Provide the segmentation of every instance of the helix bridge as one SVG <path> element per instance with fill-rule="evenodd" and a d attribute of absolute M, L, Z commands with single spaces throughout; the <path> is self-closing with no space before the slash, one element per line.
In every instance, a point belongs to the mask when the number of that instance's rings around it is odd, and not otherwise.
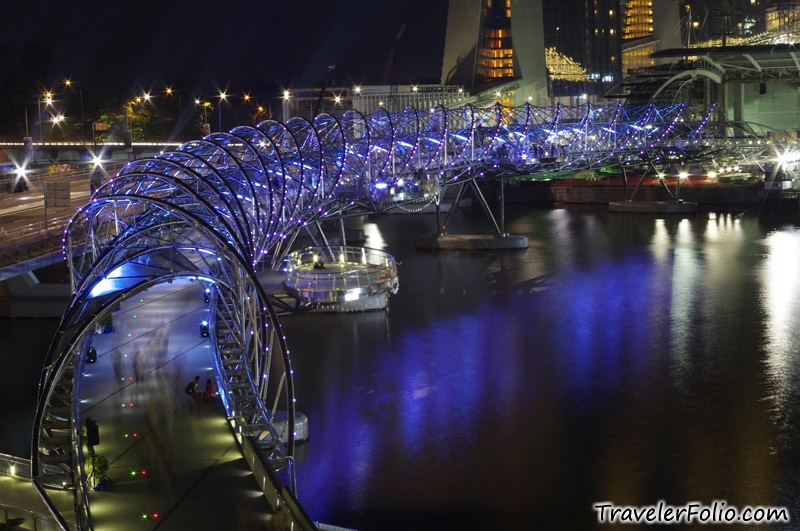
<path fill-rule="evenodd" d="M 670 106 L 585 105 L 573 107 L 502 106 L 418 109 L 409 108 L 392 115 L 381 108 L 368 115 L 350 110 L 338 117 L 322 113 L 310 121 L 296 116 L 283 123 L 272 120 L 206 136 L 151 158 L 129 162 L 114 178 L 100 188 L 70 222 L 64 233 L 64 253 L 71 272 L 73 295 L 49 351 L 41 379 L 32 442 L 33 483 L 62 527 L 67 525 L 47 493 L 50 488 L 73 489 L 79 528 L 92 528 L 81 431 L 81 380 L 91 333 L 102 319 L 127 299 L 155 285 L 188 278 L 207 289 L 211 309 L 210 336 L 222 401 L 237 433 L 256 442 L 260 458 L 290 490 L 294 492 L 295 400 L 290 356 L 272 300 L 259 280 L 257 270 L 280 270 L 301 231 L 358 212 L 380 212 L 402 205 L 439 204 L 445 189 L 475 187 L 475 179 L 504 179 L 607 167 L 632 168 L 703 162 L 714 164 L 765 163 L 789 152 L 790 140 L 766 128 L 726 120 L 718 106 L 697 107 L 682 103 Z M 382 291 L 396 290 L 396 271 L 390 266 L 377 284 Z"/>

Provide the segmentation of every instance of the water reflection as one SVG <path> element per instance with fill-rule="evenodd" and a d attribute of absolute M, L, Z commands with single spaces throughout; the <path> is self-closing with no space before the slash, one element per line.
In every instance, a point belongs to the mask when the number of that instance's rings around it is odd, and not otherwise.
<path fill-rule="evenodd" d="M 800 278 L 797 273 L 797 267 L 800 262 L 800 233 L 792 227 L 784 227 L 783 230 L 770 232 L 763 241 L 765 252 L 764 262 L 758 273 L 761 283 L 761 301 L 765 315 L 765 362 L 767 369 L 768 384 L 771 392 L 768 397 L 772 407 L 771 415 L 775 424 L 782 428 L 782 445 L 789 445 L 798 428 L 791 425 L 791 417 L 797 414 L 792 409 L 797 402 L 798 388 L 798 369 L 797 356 L 798 334 L 797 311 L 800 306 Z"/>
<path fill-rule="evenodd" d="M 644 505 L 662 499 L 671 504 L 725 500 L 732 505 L 787 505 L 795 521 L 800 515 L 800 456 L 800 386 L 796 347 L 800 321 L 797 273 L 800 237 L 792 224 L 780 227 L 751 217 L 701 213 L 683 219 L 609 214 L 602 206 L 545 210 L 508 208 L 508 232 L 528 235 L 530 248 L 506 253 L 420 251 L 413 246 L 415 236 L 436 230 L 432 217 L 423 215 L 365 217 L 366 246 L 385 248 L 400 261 L 401 288 L 385 312 L 291 316 L 281 321 L 293 355 L 299 409 L 309 417 L 310 438 L 298 467 L 298 496 L 314 520 L 367 530 L 474 529 L 597 529 L 592 502 Z M 453 230 L 487 232 L 480 212 L 457 214 Z"/>
<path fill-rule="evenodd" d="M 765 234 L 755 219 L 721 215 L 663 219 L 611 215 L 602 208 L 507 211 L 508 230 L 529 236 L 530 249 L 505 253 L 431 252 L 413 250 L 413 236 L 431 231 L 417 215 L 374 218 L 387 249 L 401 257 L 401 290 L 392 300 L 384 321 L 363 315 L 308 315 L 283 322 L 294 354 L 300 409 L 309 415 L 311 435 L 306 460 L 298 465 L 300 498 L 314 519 L 366 529 L 434 529 L 446 522 L 471 528 L 499 529 L 528 526 L 533 522 L 565 528 L 594 528 L 591 501 L 644 504 L 663 498 L 672 503 L 726 499 L 733 504 L 787 504 L 798 468 L 785 449 L 769 454 L 782 427 L 766 413 L 774 407 L 763 400 L 776 392 L 772 367 L 764 374 L 758 329 L 774 316 L 762 310 L 758 297 L 763 275 L 756 274 L 765 257 L 757 243 Z M 800 321 L 790 310 L 795 295 L 784 301 L 786 322 L 766 344 L 771 345 Z M 787 407 L 797 409 L 797 382 L 784 377 Z M 459 232 L 485 227 L 479 217 L 466 215 Z M 800 439 L 793 430 L 788 438 L 796 445 Z M 795 414 L 783 423 L 798 423 Z"/>
<path fill-rule="evenodd" d="M 696 244 L 689 220 L 683 219 L 677 223 L 677 229 L 668 239 L 669 243 L 660 247 L 672 250 L 663 254 L 664 263 L 672 273 L 667 276 L 671 294 L 669 310 L 671 352 L 676 366 L 676 383 L 680 385 L 687 380 L 692 369 L 693 354 L 690 342 L 693 328 L 692 321 L 697 315 L 702 315 L 704 299 L 703 294 L 703 279 L 705 275 L 705 268 L 701 256 L 697 253 Z"/>

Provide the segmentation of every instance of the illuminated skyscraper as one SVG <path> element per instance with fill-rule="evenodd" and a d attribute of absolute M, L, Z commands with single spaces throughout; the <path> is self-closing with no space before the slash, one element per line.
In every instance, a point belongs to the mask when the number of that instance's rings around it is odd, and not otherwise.
<path fill-rule="evenodd" d="M 624 2 L 623 23 L 623 38 L 627 40 L 651 36 L 654 30 L 653 9 L 653 4 L 652 0 L 627 0 Z"/>
<path fill-rule="evenodd" d="M 480 83 L 490 83 L 494 80 L 517 77 L 515 71 L 511 25 L 511 0 L 482 0 L 479 36 L 477 51 L 476 78 Z"/>
<path fill-rule="evenodd" d="M 676 48 L 681 46 L 682 33 L 684 25 L 680 20 L 680 6 L 678 0 L 625 0 L 623 4 L 622 23 L 622 71 L 624 77 L 630 73 L 655 66 L 658 62 L 650 56 L 659 49 Z"/>
<path fill-rule="evenodd" d="M 540 0 L 450 0 L 442 77 L 442 83 L 461 85 L 468 89 L 492 88 L 517 80 L 504 94 L 518 104 L 527 101 L 549 104 L 552 98 L 564 97 L 577 98 L 600 95 L 604 89 L 620 79 L 622 72 L 619 0 L 561 0 L 553 3 Z"/>

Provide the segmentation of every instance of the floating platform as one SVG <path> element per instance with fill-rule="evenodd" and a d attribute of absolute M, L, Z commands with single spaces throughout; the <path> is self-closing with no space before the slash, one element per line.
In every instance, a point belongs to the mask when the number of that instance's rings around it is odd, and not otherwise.
<path fill-rule="evenodd" d="M 417 237 L 415 241 L 415 247 L 420 248 L 442 250 L 497 250 L 528 249 L 528 237 L 519 235 L 511 235 L 497 236 L 492 234 L 488 235 L 463 234 L 453 235 L 435 235 L 426 235 Z"/>
<path fill-rule="evenodd" d="M 609 211 L 613 212 L 634 213 L 662 214 L 682 214 L 693 213 L 697 211 L 697 203 L 680 201 L 613 201 L 608 203 Z"/>

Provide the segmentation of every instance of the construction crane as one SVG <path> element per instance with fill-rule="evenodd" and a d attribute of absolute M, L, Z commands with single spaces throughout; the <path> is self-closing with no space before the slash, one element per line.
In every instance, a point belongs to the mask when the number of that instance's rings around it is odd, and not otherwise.
<path fill-rule="evenodd" d="M 381 80 L 382 85 L 396 84 L 396 80 L 394 78 L 394 70 L 395 64 L 394 57 L 397 44 L 406 28 L 406 24 L 403 24 L 400 28 L 396 36 L 393 40 L 389 40 L 389 49 L 382 73 Z"/>
<path fill-rule="evenodd" d="M 324 78 L 314 110 L 314 117 L 318 115 L 321 109 L 324 96 L 328 86 L 333 84 L 333 73 L 336 65 L 329 65 L 325 78 Z"/>

